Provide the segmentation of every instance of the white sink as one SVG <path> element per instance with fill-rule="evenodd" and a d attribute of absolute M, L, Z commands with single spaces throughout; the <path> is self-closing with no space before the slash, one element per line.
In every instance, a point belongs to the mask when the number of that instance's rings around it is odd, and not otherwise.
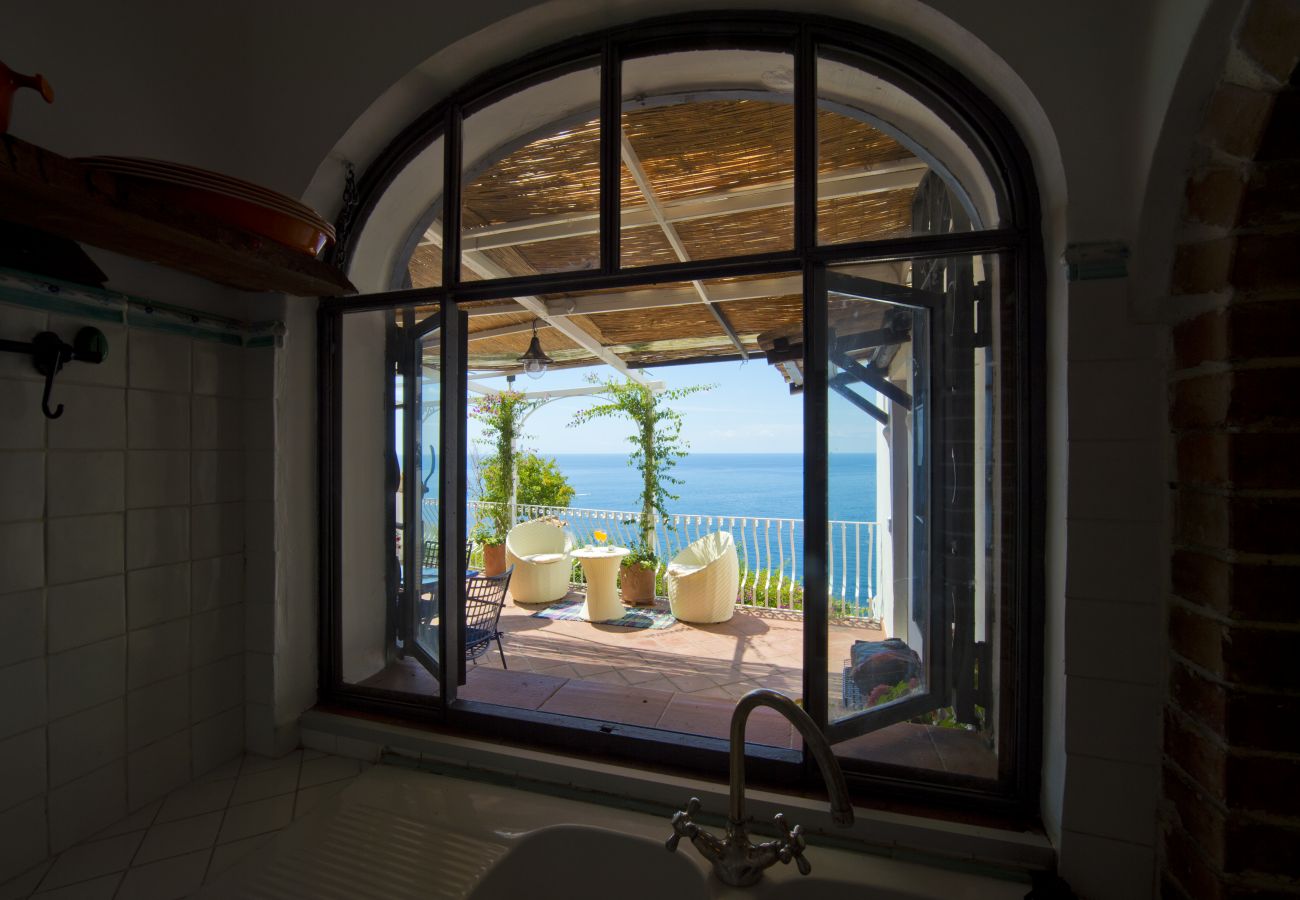
<path fill-rule="evenodd" d="M 671 830 L 666 818 L 506 787 L 381 765 L 372 768 L 332 800 L 324 803 L 238 863 L 198 894 L 204 900 L 255 897 L 264 900 L 340 897 L 349 900 L 500 900 L 556 897 L 575 900 L 861 900 L 1022 900 L 1028 886 L 815 845 L 806 854 L 814 869 L 809 877 L 800 876 L 794 865 L 773 865 L 753 888 L 730 888 L 719 881 L 695 848 L 683 840 L 675 854 L 663 845 Z"/>
<path fill-rule="evenodd" d="M 665 900 L 707 900 L 709 895 L 699 869 L 684 857 L 666 852 L 663 843 L 606 829 L 574 825 L 556 825 L 522 835 L 474 888 L 467 900 L 485 900 L 546 895 L 543 885 L 563 885 L 562 896 L 567 900 Z"/>

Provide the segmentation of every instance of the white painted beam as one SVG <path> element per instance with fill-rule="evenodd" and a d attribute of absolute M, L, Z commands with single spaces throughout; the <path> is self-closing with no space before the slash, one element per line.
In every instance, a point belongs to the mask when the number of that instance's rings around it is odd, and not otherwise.
<path fill-rule="evenodd" d="M 594 355 L 629 379 L 645 385 L 650 383 L 644 374 L 631 368 L 618 356 L 566 317 L 550 314 L 544 301 L 535 296 L 518 296 L 513 299 L 527 310 L 547 322 L 571 340 Z M 462 252 L 463 264 L 485 278 L 499 278 L 508 277 L 512 274 L 480 253 Z M 441 223 L 434 223 L 425 234 L 436 234 L 437 243 L 441 245 Z"/>

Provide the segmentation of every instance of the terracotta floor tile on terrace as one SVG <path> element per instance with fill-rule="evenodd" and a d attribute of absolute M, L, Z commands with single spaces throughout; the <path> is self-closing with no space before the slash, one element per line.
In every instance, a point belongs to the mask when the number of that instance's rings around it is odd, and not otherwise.
<path fill-rule="evenodd" d="M 656 725 L 673 697 L 671 693 L 627 686 L 620 687 L 570 680 L 540 707 L 540 711 L 649 727 Z"/>

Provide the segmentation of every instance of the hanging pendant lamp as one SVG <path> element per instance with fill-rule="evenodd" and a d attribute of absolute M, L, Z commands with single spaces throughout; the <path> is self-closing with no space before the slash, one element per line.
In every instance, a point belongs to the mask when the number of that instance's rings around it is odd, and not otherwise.
<path fill-rule="evenodd" d="M 543 375 L 548 367 L 553 361 L 542 349 L 537 334 L 537 320 L 534 319 L 532 337 L 528 347 L 524 354 L 519 357 L 518 361 L 523 365 L 524 371 L 530 378 L 537 379 Z"/>

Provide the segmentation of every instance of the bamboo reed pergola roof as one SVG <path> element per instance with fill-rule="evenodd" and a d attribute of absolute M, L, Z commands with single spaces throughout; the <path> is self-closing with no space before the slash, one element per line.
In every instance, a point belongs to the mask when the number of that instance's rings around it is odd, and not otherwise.
<path fill-rule="evenodd" d="M 786 250 L 793 245 L 794 122 L 791 104 L 750 99 L 705 99 L 626 110 L 622 117 L 621 250 L 624 267 Z M 507 374 L 522 371 L 517 358 L 527 349 L 535 324 L 541 345 L 557 369 L 608 364 L 635 378 L 639 369 L 663 364 L 760 355 L 782 339 L 802 334 L 801 279 L 795 273 L 572 294 L 560 294 L 469 304 L 470 370 Z M 599 124 L 593 119 L 500 151 L 465 171 L 463 192 L 462 275 L 466 280 L 593 269 L 599 264 Z M 912 196 L 929 167 L 898 142 L 865 122 L 823 109 L 818 116 L 819 159 L 818 228 L 822 242 L 861 240 L 910 233 Z M 441 278 L 441 230 L 435 220 L 409 260 L 407 271 L 413 287 L 437 286 Z M 876 267 L 875 277 L 901 284 L 906 264 Z"/>

